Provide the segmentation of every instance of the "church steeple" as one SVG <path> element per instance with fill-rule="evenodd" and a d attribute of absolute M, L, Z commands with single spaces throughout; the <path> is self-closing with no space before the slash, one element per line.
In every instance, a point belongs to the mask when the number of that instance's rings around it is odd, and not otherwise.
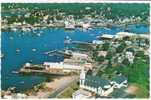
<path fill-rule="evenodd" d="M 80 85 L 84 85 L 85 78 L 86 74 L 85 76 L 84 66 L 81 70 L 80 77 Z"/>

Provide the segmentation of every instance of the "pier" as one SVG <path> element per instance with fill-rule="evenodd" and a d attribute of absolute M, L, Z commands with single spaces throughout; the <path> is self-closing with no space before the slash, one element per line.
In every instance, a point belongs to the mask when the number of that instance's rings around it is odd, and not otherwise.
<path fill-rule="evenodd" d="M 93 43 L 81 41 L 71 41 L 72 44 L 82 44 L 89 45 L 93 45 Z"/>
<path fill-rule="evenodd" d="M 62 62 L 60 63 L 48 62 L 44 62 L 44 63 L 40 65 L 41 64 L 37 65 L 31 64 L 30 63 L 26 63 L 19 71 L 19 73 L 29 74 L 34 73 L 46 74 L 57 75 L 68 75 L 72 73 L 76 73 L 81 72 L 79 71 L 83 68 L 80 66 L 67 64 Z"/>
<path fill-rule="evenodd" d="M 54 55 L 59 56 L 64 56 L 64 58 L 70 58 L 72 56 L 72 52 L 68 50 L 54 50 L 50 51 L 43 53 L 49 55 L 53 55 L 56 56 Z"/>
<path fill-rule="evenodd" d="M 30 64 L 30 66 L 27 62 L 19 71 L 20 74 L 30 74 L 35 73 L 39 74 L 37 73 L 42 74 L 55 75 L 66 75 L 68 74 L 60 71 L 52 71 L 54 70 L 50 71 L 49 69 L 49 71 L 45 69 L 45 66 L 43 65 L 36 65 Z M 28 65 L 27 66 L 27 64 L 28 64 Z"/>

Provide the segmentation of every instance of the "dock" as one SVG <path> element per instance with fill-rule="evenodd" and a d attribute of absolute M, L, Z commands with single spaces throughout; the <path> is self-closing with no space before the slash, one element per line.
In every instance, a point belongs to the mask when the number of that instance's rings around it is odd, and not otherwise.
<path fill-rule="evenodd" d="M 20 74 L 33 74 L 31 73 L 40 74 L 53 75 L 58 75 L 56 76 L 60 75 L 60 76 L 64 75 L 68 75 L 68 73 L 61 72 L 53 71 L 47 71 L 44 66 L 45 65 L 32 65 L 28 66 L 24 65 L 19 71 Z"/>
<path fill-rule="evenodd" d="M 44 54 L 56 56 L 63 56 L 65 58 L 70 58 L 72 56 L 72 52 L 71 52 L 67 50 L 53 50 L 51 51 L 45 52 Z"/>
<path fill-rule="evenodd" d="M 80 44 L 89 45 L 93 45 L 93 43 L 81 41 L 71 41 L 72 44 Z"/>

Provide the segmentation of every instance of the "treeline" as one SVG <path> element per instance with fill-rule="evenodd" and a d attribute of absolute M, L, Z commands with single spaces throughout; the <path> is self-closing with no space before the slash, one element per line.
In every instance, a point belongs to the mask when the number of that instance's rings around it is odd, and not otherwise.
<path fill-rule="evenodd" d="M 68 15 L 72 14 L 79 18 L 83 17 L 83 15 L 90 14 L 94 15 L 97 14 L 103 13 L 106 18 L 117 19 L 120 17 L 126 17 L 135 16 L 139 16 L 144 19 L 146 19 L 149 15 L 149 4 L 120 4 L 122 3 L 114 4 L 108 4 L 102 3 L 104 4 L 86 3 L 67 3 L 56 3 L 52 4 L 44 3 L 43 4 L 37 3 L 4 3 L 2 5 L 2 11 L 5 10 L 15 9 L 22 8 L 27 8 L 30 10 L 28 11 L 39 10 L 45 10 L 49 11 L 47 12 L 48 14 L 54 12 L 53 14 L 57 13 L 56 12 L 56 9 L 58 9 L 57 11 L 61 12 L 65 12 L 67 16 Z M 87 7 L 92 8 L 90 9 L 84 9 Z M 95 13 L 92 13 L 93 12 Z"/>

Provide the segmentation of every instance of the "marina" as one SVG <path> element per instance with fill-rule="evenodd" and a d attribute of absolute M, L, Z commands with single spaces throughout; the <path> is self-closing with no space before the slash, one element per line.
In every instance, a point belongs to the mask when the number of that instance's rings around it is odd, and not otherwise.
<path fill-rule="evenodd" d="M 46 54 L 50 54 L 56 52 L 56 50 L 62 51 L 66 45 L 64 45 L 64 40 L 66 36 L 68 36 L 74 41 L 78 41 L 80 42 L 75 42 L 76 44 L 81 43 L 87 44 L 88 41 L 92 41 L 96 39 L 96 37 L 101 35 L 103 33 L 108 32 L 108 34 L 114 34 L 120 31 L 122 31 L 122 28 L 119 27 L 115 28 L 111 28 L 110 30 L 101 28 L 100 29 L 98 28 L 93 29 L 90 31 L 86 31 L 84 32 L 76 28 L 72 34 L 68 34 L 68 32 L 65 32 L 64 29 L 60 28 L 61 29 L 51 29 L 47 28 L 45 29 L 41 29 L 44 33 L 42 36 L 38 37 L 33 37 L 29 35 L 23 35 L 25 36 L 19 38 L 19 34 L 21 33 L 15 32 L 14 31 L 12 35 L 11 33 L 13 32 L 2 32 L 2 54 L 5 55 L 5 59 L 2 59 L 2 66 L 6 66 L 2 69 L 2 79 L 2 88 L 5 89 L 6 89 L 11 86 L 15 86 L 8 81 L 14 80 L 15 77 L 17 80 L 17 81 L 15 85 L 19 89 L 20 86 L 20 81 L 24 81 L 26 85 L 25 84 L 25 88 L 29 88 L 30 86 L 30 82 L 35 82 L 37 83 L 38 85 L 39 81 L 35 81 L 33 80 L 43 80 L 46 78 L 37 76 L 34 78 L 36 79 L 32 78 L 33 81 L 31 81 L 30 81 L 30 77 L 27 77 L 26 75 L 25 79 L 20 79 L 20 76 L 16 74 L 11 73 L 13 69 L 14 70 L 19 70 L 22 65 L 24 63 L 33 61 L 31 62 L 34 64 L 41 64 L 45 61 L 50 61 L 54 62 L 63 61 L 64 57 L 59 55 L 60 56 L 56 55 L 49 56 Z M 149 31 L 148 27 L 147 27 L 143 25 L 131 25 L 132 29 L 136 27 L 134 26 L 138 26 L 143 28 L 138 28 L 138 30 L 141 29 L 145 33 Z M 74 44 L 69 44 L 69 48 L 79 49 L 80 51 L 80 48 L 76 48 Z M 8 36 L 12 36 L 14 38 L 13 40 L 9 40 Z M 11 59 L 15 57 L 19 59 L 18 60 L 13 59 L 13 60 Z M 59 37 L 58 38 L 58 33 L 61 36 Z M 7 52 L 12 52 L 9 54 L 7 54 Z M 94 34 L 93 36 L 90 34 Z M 32 43 L 31 44 L 31 45 L 28 44 Z M 50 51 L 50 52 L 47 51 L 51 50 Z M 23 63 L 19 63 L 22 62 L 24 62 Z M 20 88 L 20 89 L 24 89 L 22 88 Z M 12 49 L 7 49 L 10 48 Z M 64 52 L 59 52 L 62 53 Z M 7 81 L 6 79 L 7 77 Z"/>
<path fill-rule="evenodd" d="M 150 58 L 149 54 L 150 40 L 149 38 L 150 34 L 149 26 L 150 18 L 149 14 L 150 6 L 148 3 L 140 3 L 136 4 L 126 3 L 106 3 L 101 2 L 101 3 L 31 3 L 1 3 L 2 12 L 1 45 L 1 89 L 1 99 L 24 99 L 31 98 L 35 99 L 56 98 L 88 99 L 107 98 L 149 98 L 149 86 L 150 88 L 149 80 Z"/>

